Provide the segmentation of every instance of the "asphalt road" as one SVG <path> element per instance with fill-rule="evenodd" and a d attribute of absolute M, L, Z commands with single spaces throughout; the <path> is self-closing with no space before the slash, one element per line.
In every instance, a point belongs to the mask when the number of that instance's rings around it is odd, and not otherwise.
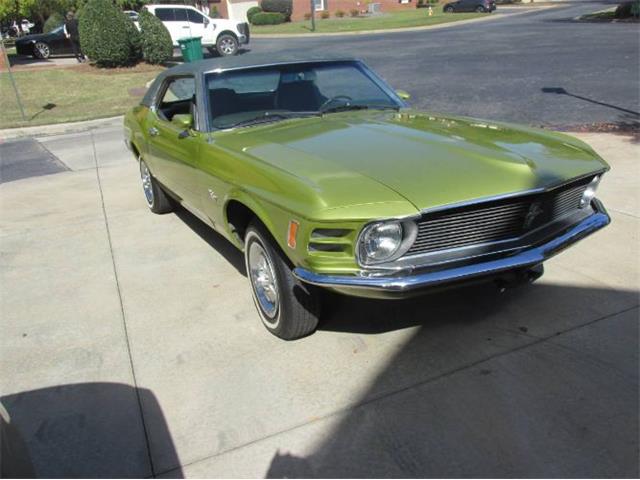
<path fill-rule="evenodd" d="M 412 96 L 411 105 L 429 110 L 537 125 L 565 126 L 596 122 L 631 123 L 638 125 L 640 121 L 639 59 L 638 24 L 603 24 L 574 22 L 573 17 L 610 7 L 611 3 L 585 1 L 559 7 L 483 22 L 430 30 L 399 33 L 316 38 L 260 39 L 252 40 L 250 55 L 263 55 L 277 51 L 306 52 L 319 55 L 332 54 L 362 58 L 396 88 L 407 90 Z M 564 89 L 568 94 L 545 93 L 544 89 Z"/>

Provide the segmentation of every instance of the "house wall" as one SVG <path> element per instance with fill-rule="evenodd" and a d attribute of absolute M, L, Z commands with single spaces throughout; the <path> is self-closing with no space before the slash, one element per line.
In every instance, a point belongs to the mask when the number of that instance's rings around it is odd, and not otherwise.
<path fill-rule="evenodd" d="M 357 9 L 363 13 L 367 11 L 368 6 L 366 1 L 362 0 L 324 0 L 324 11 L 328 11 L 333 19 L 335 11 L 342 10 L 347 17 L 352 9 Z M 399 10 L 416 9 L 416 0 L 412 0 L 408 3 L 402 3 L 398 0 L 373 0 L 373 3 L 381 3 L 381 12 L 387 12 Z M 305 14 L 310 12 L 310 4 L 309 0 L 293 0 L 293 4 L 292 21 L 296 21 L 303 20 Z M 316 18 L 320 20 L 321 11 L 315 11 Z"/>

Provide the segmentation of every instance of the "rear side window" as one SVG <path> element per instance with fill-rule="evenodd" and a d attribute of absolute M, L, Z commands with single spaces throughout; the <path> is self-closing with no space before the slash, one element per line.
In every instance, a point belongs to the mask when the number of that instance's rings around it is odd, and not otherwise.
<path fill-rule="evenodd" d="M 195 79 L 192 77 L 181 77 L 170 80 L 157 107 L 159 115 L 170 122 L 175 114 L 181 114 L 196 113 L 193 107 L 195 104 Z"/>
<path fill-rule="evenodd" d="M 174 20 L 173 9 L 169 8 L 159 8 L 155 9 L 155 15 L 162 21 L 172 21 Z"/>
<path fill-rule="evenodd" d="M 189 22 L 193 23 L 202 24 L 204 23 L 204 16 L 199 13 L 193 10 L 189 9 L 187 12 Z"/>
<path fill-rule="evenodd" d="M 187 9 L 177 8 L 174 11 L 175 21 L 181 21 L 186 22 L 187 20 Z"/>

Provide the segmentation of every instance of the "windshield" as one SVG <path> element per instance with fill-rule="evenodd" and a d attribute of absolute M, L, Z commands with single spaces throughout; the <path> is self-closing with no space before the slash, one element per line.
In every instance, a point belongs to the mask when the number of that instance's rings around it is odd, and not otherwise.
<path fill-rule="evenodd" d="M 301 116 L 318 115 L 353 109 L 384 109 L 389 108 L 398 109 L 401 105 L 398 101 L 390 96 L 377 82 L 373 80 L 362 65 L 356 62 L 333 62 L 312 64 L 284 65 L 209 74 L 206 83 L 209 93 L 209 110 L 214 128 L 221 129 L 279 120 Z"/>

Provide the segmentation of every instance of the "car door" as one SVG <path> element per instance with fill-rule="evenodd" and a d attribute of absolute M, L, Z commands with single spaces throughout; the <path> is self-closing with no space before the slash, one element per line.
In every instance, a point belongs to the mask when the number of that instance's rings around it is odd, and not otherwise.
<path fill-rule="evenodd" d="M 194 9 L 187 9 L 187 13 L 191 36 L 197 37 L 201 37 L 201 43 L 209 45 L 215 43 L 215 39 L 213 35 L 213 29 L 209 28 L 211 22 L 205 15 Z"/>
<path fill-rule="evenodd" d="M 48 34 L 47 42 L 49 45 L 52 54 L 67 54 L 72 53 L 72 50 L 70 40 L 65 37 L 63 27 L 59 27 L 55 29 Z"/>
<path fill-rule="evenodd" d="M 195 80 L 193 76 L 180 76 L 169 78 L 165 81 L 157 102 L 150 114 L 147 124 L 149 158 L 147 161 L 152 174 L 164 185 L 182 200 L 195 209 L 199 209 L 200 203 L 194 182 L 196 176 L 194 170 L 201 149 L 202 135 L 196 130 L 197 124 L 191 129 L 187 129 L 172 122 L 174 116 L 178 114 L 194 113 L 195 109 L 192 105 L 195 97 Z"/>

